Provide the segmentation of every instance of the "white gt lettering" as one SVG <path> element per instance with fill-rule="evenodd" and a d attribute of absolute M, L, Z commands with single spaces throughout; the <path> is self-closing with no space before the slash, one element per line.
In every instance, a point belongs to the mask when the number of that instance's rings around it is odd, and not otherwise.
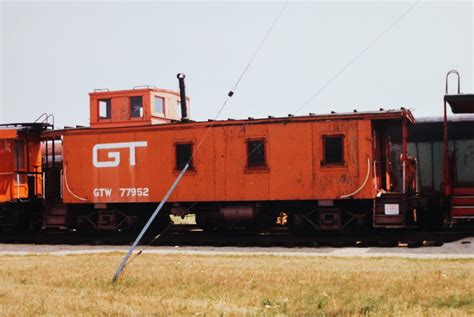
<path fill-rule="evenodd" d="M 111 143 L 103 144 L 98 144 L 94 145 L 93 150 L 93 165 L 98 168 L 113 167 L 117 167 L 120 163 L 120 152 L 115 151 L 111 151 L 108 153 L 108 157 L 112 161 L 105 161 L 99 162 L 98 157 L 98 150 L 104 150 L 128 148 L 129 150 L 129 158 L 130 166 L 136 166 L 136 148 L 141 147 L 147 147 L 147 141 L 140 141 L 138 142 Z"/>

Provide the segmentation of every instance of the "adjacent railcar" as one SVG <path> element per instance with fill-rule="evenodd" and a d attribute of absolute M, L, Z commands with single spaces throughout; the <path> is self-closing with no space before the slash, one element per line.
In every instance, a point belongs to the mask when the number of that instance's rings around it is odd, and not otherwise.
<path fill-rule="evenodd" d="M 446 196 L 443 192 L 444 185 L 443 172 L 443 133 L 444 127 L 443 118 L 421 118 L 413 125 L 408 128 L 408 151 L 409 155 L 417 158 L 417 169 L 416 173 L 417 185 L 416 203 L 413 208 L 417 208 L 419 221 L 424 227 L 438 227 L 444 225 L 453 225 L 456 214 L 451 215 L 451 199 L 458 203 L 464 203 L 465 208 L 456 208 L 458 212 L 463 212 L 469 206 L 474 206 L 473 196 L 474 180 L 474 114 L 450 118 L 447 126 L 449 130 L 449 151 L 453 160 L 451 174 L 453 188 L 461 188 L 467 193 L 470 189 L 472 194 L 457 195 L 462 197 L 461 199 L 451 196 Z M 390 147 L 391 168 L 393 177 L 392 182 L 396 190 L 401 190 L 401 178 L 400 167 L 396 159 L 401 153 L 401 135 L 399 127 L 388 127 L 389 133 L 392 137 Z M 465 220 L 470 220 L 474 214 L 467 212 Z"/>
<path fill-rule="evenodd" d="M 25 230 L 39 228 L 42 212 L 43 182 L 41 152 L 41 133 L 51 126 L 44 123 L 19 123 L 17 124 L 6 124 L 0 126 L 0 229 L 6 229 Z"/>

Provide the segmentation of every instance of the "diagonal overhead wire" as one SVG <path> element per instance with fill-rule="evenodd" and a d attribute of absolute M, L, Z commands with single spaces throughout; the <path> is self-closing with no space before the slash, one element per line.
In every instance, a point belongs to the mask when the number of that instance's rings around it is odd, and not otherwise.
<path fill-rule="evenodd" d="M 222 105 L 217 112 L 214 118 L 214 121 L 207 127 L 206 131 L 189 159 L 180 173 L 175 179 L 162 200 L 145 225 L 135 240 L 114 274 L 112 281 L 113 282 L 117 281 L 126 265 L 129 263 L 129 259 L 151 224 L 154 220 L 174 190 L 178 185 L 180 181 L 189 167 L 196 153 L 199 149 L 204 141 L 207 137 L 209 132 L 227 105 L 229 101 L 250 67 L 274 28 L 287 6 L 289 0 L 286 0 L 278 14 L 273 21 L 262 40 L 241 73 L 233 87 L 228 93 L 226 98 Z M 136 256 L 131 259 L 132 261 L 143 252 L 144 248 L 138 252 Z M 153 241 L 157 239 L 162 234 L 160 233 Z"/>
<path fill-rule="evenodd" d="M 333 82 L 339 77 L 351 66 L 357 61 L 369 50 L 386 34 L 390 31 L 402 20 L 414 9 L 418 6 L 421 1 L 422 0 L 418 0 L 413 3 L 396 19 L 390 24 L 381 32 L 366 46 L 357 54 L 345 64 L 337 71 L 319 88 L 306 100 L 299 106 L 295 112 L 295 114 L 299 113 L 302 110 L 311 102 L 317 97 Z"/>
<path fill-rule="evenodd" d="M 289 0 L 286 0 L 265 34 L 263 38 L 252 55 L 249 61 L 246 65 L 241 73 L 232 88 L 228 93 L 226 98 L 214 117 L 213 116 L 213 120 L 198 144 L 190 160 L 191 161 L 195 154 L 202 144 L 205 139 L 206 139 L 211 128 L 215 125 L 216 121 L 220 116 L 226 107 L 228 103 L 234 94 L 235 91 L 239 85 L 252 64 L 260 51 L 269 37 L 275 26 L 281 17 L 286 8 L 288 4 Z"/>
<path fill-rule="evenodd" d="M 216 123 L 216 121 L 220 116 L 226 107 L 228 103 L 234 94 L 235 91 L 239 85 L 260 51 L 269 37 L 277 23 L 283 14 L 288 4 L 289 0 L 286 0 L 279 12 L 276 16 L 262 39 L 246 65 L 235 83 L 232 88 L 228 93 L 226 98 L 214 117 L 213 117 L 212 121 L 206 130 L 203 136 L 197 145 L 195 150 L 188 162 L 189 164 L 195 156 L 195 154 L 201 146 L 203 142 L 207 137 L 210 130 Z"/>
<path fill-rule="evenodd" d="M 176 178 L 163 199 L 142 230 L 134 242 L 119 266 L 113 278 L 113 283 L 118 279 L 122 271 L 127 264 L 130 257 L 143 236 L 171 194 L 174 190 L 189 167 L 192 160 L 206 138 L 211 128 L 215 125 L 217 120 L 223 111 L 250 67 L 279 20 L 287 6 L 289 0 L 286 0 L 280 11 L 273 21 L 262 40 L 246 65 L 232 88 L 228 93 L 226 98 L 216 114 L 213 121 L 209 124 L 203 136 L 183 169 Z M 365 47 L 361 51 L 345 64 L 336 72 L 312 95 L 298 107 L 295 113 L 299 112 L 318 96 L 333 82 L 347 70 L 352 65 L 358 60 L 371 48 L 387 33 L 415 8 L 422 0 L 418 0 L 412 4 L 402 14 L 380 33 Z M 131 260 L 133 261 L 144 250 L 142 250 Z M 159 235 L 154 238 L 159 238 Z"/>
<path fill-rule="evenodd" d="M 288 4 L 289 0 L 286 0 L 284 4 L 280 10 L 278 14 L 273 21 L 271 25 L 252 56 L 250 60 L 247 64 L 236 82 L 233 87 L 231 91 L 232 91 L 237 88 L 247 71 L 248 70 L 258 54 L 277 23 L 280 18 L 285 10 Z"/>

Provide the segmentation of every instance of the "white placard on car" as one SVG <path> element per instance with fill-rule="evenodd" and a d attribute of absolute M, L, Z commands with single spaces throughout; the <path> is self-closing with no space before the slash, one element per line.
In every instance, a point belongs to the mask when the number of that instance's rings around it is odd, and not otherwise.
<path fill-rule="evenodd" d="M 399 215 L 399 204 L 385 204 L 385 215 Z"/>

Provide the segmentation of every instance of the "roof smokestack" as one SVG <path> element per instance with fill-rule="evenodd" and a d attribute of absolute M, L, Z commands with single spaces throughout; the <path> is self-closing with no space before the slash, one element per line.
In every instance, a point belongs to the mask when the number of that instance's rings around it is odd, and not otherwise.
<path fill-rule="evenodd" d="M 179 81 L 180 98 L 181 108 L 181 122 L 185 122 L 189 121 L 187 110 L 188 110 L 187 106 L 187 102 L 185 88 L 185 83 L 184 78 L 185 80 L 185 74 L 183 73 L 179 73 L 178 72 L 177 77 Z"/>

